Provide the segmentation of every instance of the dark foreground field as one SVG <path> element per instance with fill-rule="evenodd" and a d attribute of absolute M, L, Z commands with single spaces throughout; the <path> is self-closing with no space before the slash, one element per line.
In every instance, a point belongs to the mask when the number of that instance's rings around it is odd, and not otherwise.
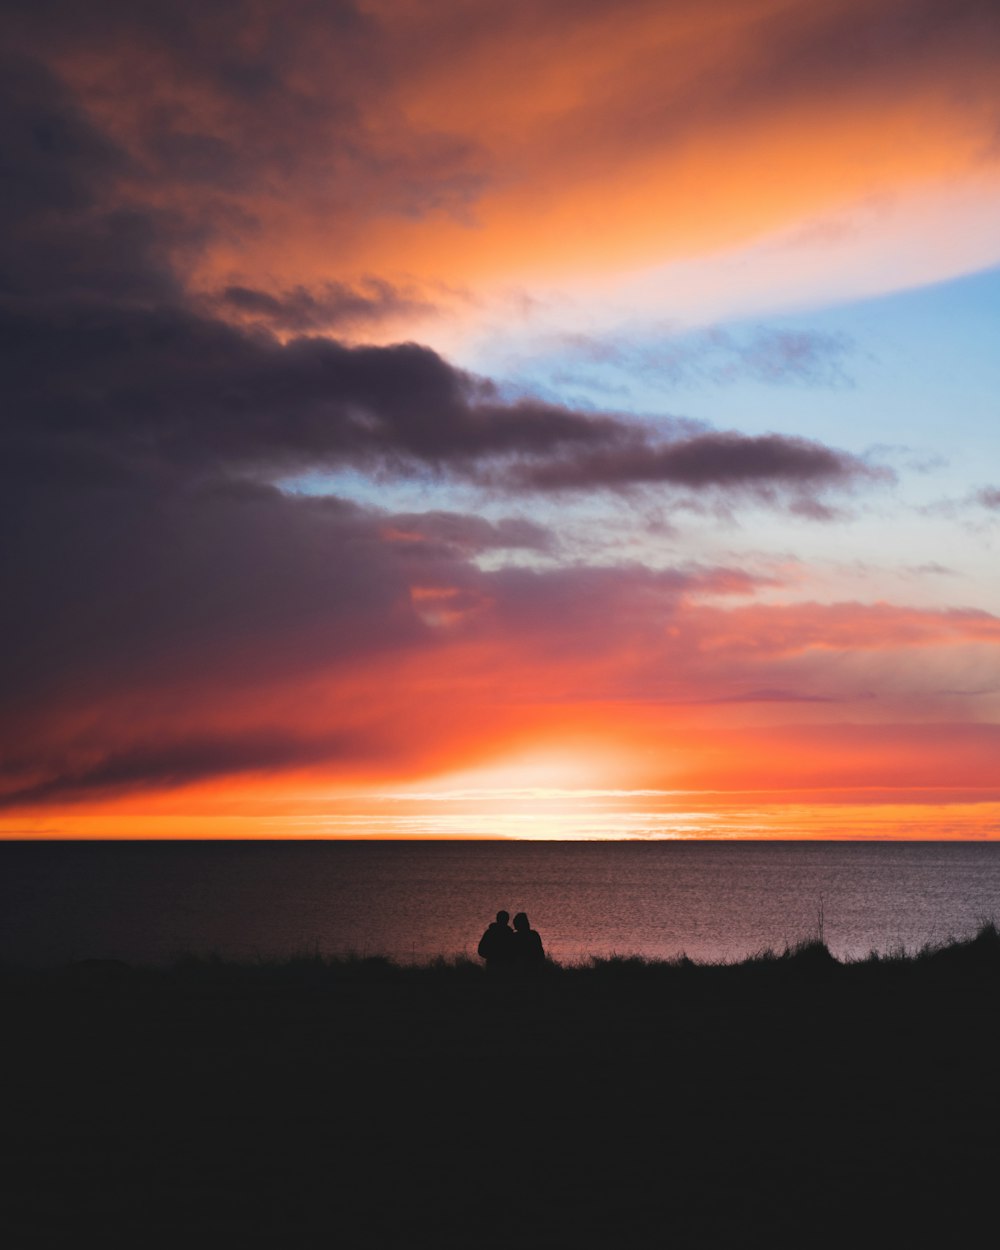
<path fill-rule="evenodd" d="M 100 964 L 2 975 L 8 1056 L 3 1069 L 5 1246 L 67 1245 L 549 1247 L 980 1244 L 979 1218 L 996 1228 L 1000 936 L 989 926 L 976 939 L 917 957 L 838 965 L 820 944 L 730 967 L 614 960 L 519 981 L 499 980 L 468 964 L 401 969 L 380 961 L 303 960 L 262 966 L 192 960 L 159 970 Z"/>

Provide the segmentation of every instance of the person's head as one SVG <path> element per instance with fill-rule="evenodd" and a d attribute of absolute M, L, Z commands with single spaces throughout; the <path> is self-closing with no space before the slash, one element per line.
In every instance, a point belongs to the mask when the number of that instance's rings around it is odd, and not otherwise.
<path fill-rule="evenodd" d="M 523 911 L 514 916 L 513 923 L 515 930 L 527 932 L 530 928 L 529 921 L 527 916 Z"/>
<path fill-rule="evenodd" d="M 504 926 L 508 925 L 510 918 L 508 911 L 501 910 L 496 913 L 496 921 L 499 925 Z"/>

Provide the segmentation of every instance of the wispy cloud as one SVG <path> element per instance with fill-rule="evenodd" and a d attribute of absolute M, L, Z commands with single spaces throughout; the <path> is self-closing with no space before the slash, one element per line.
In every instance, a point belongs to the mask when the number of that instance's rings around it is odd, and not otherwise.
<path fill-rule="evenodd" d="M 590 381 L 620 374 L 638 376 L 671 386 L 708 384 L 723 386 L 748 381 L 774 385 L 841 387 L 851 384 L 847 366 L 856 346 L 844 335 L 817 331 L 759 326 L 740 329 L 718 326 L 703 330 L 665 332 L 649 340 L 650 331 L 644 331 L 642 343 L 622 337 L 573 334 L 552 341 L 546 354 L 566 380 Z M 588 366 L 595 368 L 593 374 L 582 371 Z"/>

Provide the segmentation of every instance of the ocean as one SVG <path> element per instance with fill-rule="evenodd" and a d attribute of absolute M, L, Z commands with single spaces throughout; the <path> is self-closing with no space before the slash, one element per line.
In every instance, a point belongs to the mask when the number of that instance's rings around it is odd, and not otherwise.
<path fill-rule="evenodd" d="M 139 963 L 165 963 L 184 953 L 240 959 L 278 959 L 301 953 L 384 955 L 406 962 L 474 953 L 481 933 L 498 909 L 527 912 L 551 956 L 563 963 L 614 954 L 707 961 L 734 960 L 821 934 L 836 957 L 847 960 L 966 936 L 1000 912 L 1000 843 L 693 842 L 689 841 L 567 843 L 266 841 L 260 842 L 0 842 L 0 959 L 17 964 L 52 965 L 85 958 L 113 958 Z"/>

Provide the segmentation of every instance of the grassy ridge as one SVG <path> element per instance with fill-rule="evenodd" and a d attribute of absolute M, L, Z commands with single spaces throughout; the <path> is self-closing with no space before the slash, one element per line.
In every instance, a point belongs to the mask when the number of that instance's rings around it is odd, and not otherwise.
<path fill-rule="evenodd" d="M 1000 933 L 988 924 L 972 939 L 920 952 L 839 964 L 819 941 L 721 966 L 610 957 L 521 979 L 497 978 L 465 959 L 409 968 L 380 959 L 309 957 L 251 964 L 192 958 L 158 969 L 102 964 L 1 972 L 11 1058 L 5 1067 L 7 1219 L 15 1245 L 78 1245 L 83 1231 L 132 1244 L 538 1247 L 564 1246 L 899 1244 L 932 1236 L 954 1245 L 992 1208 L 1000 1089 L 996 1055 L 1000 1005 Z"/>

